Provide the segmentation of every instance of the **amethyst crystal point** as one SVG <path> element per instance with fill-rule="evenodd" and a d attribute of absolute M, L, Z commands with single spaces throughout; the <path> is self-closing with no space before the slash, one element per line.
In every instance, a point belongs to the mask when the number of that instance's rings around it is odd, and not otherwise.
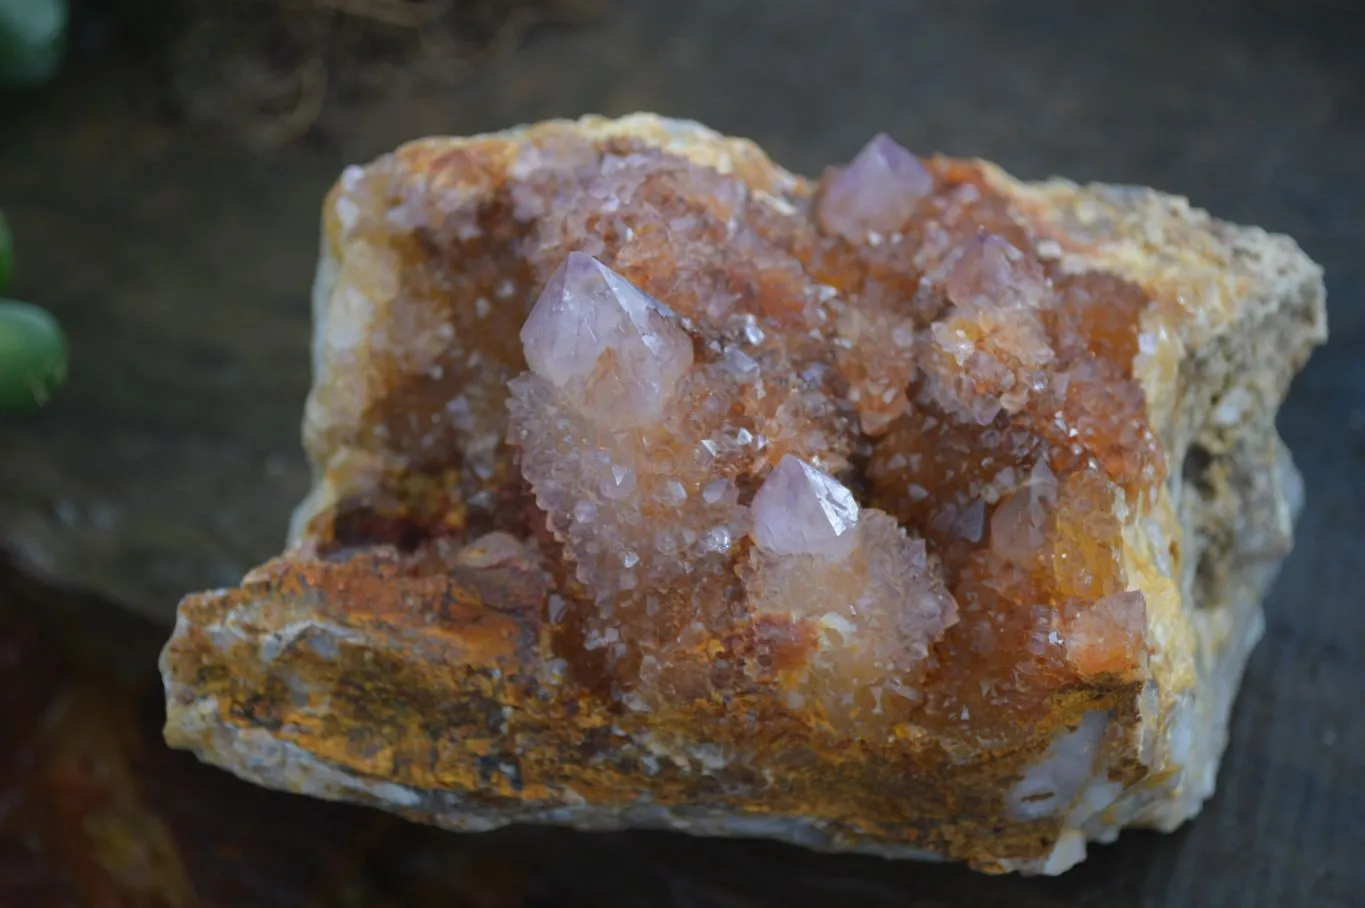
<path fill-rule="evenodd" d="M 933 190 L 933 178 L 915 156 L 886 135 L 878 133 L 858 154 L 846 168 L 829 181 L 817 205 L 817 215 L 822 229 L 856 243 L 864 242 L 870 234 L 887 234 L 898 230 L 908 219 L 919 201 Z"/>
<path fill-rule="evenodd" d="M 556 387 L 567 390 L 586 414 L 630 422 L 656 417 L 692 364 L 692 344 L 669 309 L 593 258 L 581 252 L 572 252 L 552 275 L 519 334 L 530 370 Z M 600 370 L 598 362 L 610 351 L 613 360 Z"/>
<path fill-rule="evenodd" d="M 556 386 L 562 386 L 575 377 L 587 377 L 605 350 L 627 342 L 630 334 L 641 339 L 650 333 L 649 312 L 660 305 L 592 257 L 580 252 L 571 252 L 550 277 L 520 334 L 530 369 Z"/>
<path fill-rule="evenodd" d="M 858 506 L 851 492 L 834 478 L 791 455 L 786 455 L 774 468 L 755 495 L 752 505 L 754 538 L 760 550 L 777 555 L 814 554 L 835 558 L 844 558 L 852 551 L 859 512 Z"/>
<path fill-rule="evenodd" d="M 980 230 L 975 236 L 965 242 L 950 259 L 947 269 L 945 288 L 949 299 L 958 306 L 1019 306 L 1032 309 L 1038 304 L 1044 291 L 1044 279 L 1042 273 L 1020 250 L 998 235 Z"/>

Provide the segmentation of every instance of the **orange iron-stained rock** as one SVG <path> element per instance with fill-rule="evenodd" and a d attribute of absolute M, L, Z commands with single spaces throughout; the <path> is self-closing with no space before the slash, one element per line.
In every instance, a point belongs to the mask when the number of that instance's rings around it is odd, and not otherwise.
<path fill-rule="evenodd" d="M 767 836 L 821 849 L 967 861 L 982 870 L 1061 873 L 1127 825 L 1174 829 L 1210 795 L 1241 670 L 1261 628 L 1260 599 L 1290 544 L 1298 480 L 1272 422 L 1290 379 L 1325 333 L 1321 272 L 1286 238 L 1216 221 L 1173 197 L 1135 188 L 1018 182 L 986 162 L 917 157 L 884 135 L 816 184 L 782 171 L 751 144 L 691 124 L 643 116 L 549 123 L 471 139 L 424 139 L 344 175 L 327 199 L 316 298 L 315 382 L 303 429 L 318 481 L 297 513 L 288 550 L 230 590 L 188 596 L 163 659 L 170 742 L 264 785 L 374 805 L 423 821 L 468 831 L 533 821 L 589 828 L 668 827 L 709 835 Z"/>

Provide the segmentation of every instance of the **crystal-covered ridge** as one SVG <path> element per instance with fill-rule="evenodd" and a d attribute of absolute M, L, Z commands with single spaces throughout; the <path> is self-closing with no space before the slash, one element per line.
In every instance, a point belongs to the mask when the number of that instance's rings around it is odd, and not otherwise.
<path fill-rule="evenodd" d="M 786 459 L 788 476 L 779 477 L 779 498 L 768 518 L 791 537 L 781 550 L 759 542 L 743 572 L 748 606 L 757 614 L 776 614 L 801 622 L 810 629 L 816 645 L 798 682 L 787 691 L 787 703 L 816 708 L 835 729 L 875 738 L 905 719 L 927 699 L 919 683 L 934 662 L 932 647 L 958 619 L 957 605 L 946 588 L 939 564 L 929 556 L 923 539 L 909 537 L 891 516 L 873 509 L 842 511 L 844 500 L 840 495 L 836 517 L 818 500 L 838 483 L 794 459 Z M 837 523 L 846 527 L 838 539 L 839 557 L 830 557 L 830 527 Z M 755 525 L 764 521 L 755 498 Z M 797 529 L 781 527 L 784 514 Z"/>
<path fill-rule="evenodd" d="M 716 444 L 715 438 L 753 438 L 753 431 L 731 420 L 734 399 L 752 379 L 753 368 L 736 370 L 727 359 L 694 369 L 691 341 L 676 314 L 588 255 L 572 252 L 550 279 L 521 335 L 531 371 L 511 383 L 509 440 L 519 449 L 521 471 L 590 600 L 568 615 L 580 632 L 582 647 L 612 675 L 615 697 L 641 709 L 685 687 L 689 696 L 705 696 L 708 682 L 689 663 L 685 642 L 724 626 L 735 580 L 726 568 L 732 547 L 747 532 L 747 510 L 739 506 L 734 451 Z"/>

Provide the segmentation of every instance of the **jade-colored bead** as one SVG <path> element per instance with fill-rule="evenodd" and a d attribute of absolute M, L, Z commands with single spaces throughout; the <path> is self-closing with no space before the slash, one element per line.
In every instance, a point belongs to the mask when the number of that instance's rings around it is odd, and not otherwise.
<path fill-rule="evenodd" d="M 66 377 L 67 365 L 67 343 L 61 328 L 53 317 L 41 308 L 22 302 L 0 299 L 0 412 L 30 410 L 43 406 Z"/>

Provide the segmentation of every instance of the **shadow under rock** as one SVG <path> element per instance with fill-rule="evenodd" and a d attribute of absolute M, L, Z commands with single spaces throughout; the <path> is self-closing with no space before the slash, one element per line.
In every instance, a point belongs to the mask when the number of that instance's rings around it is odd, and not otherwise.
<path fill-rule="evenodd" d="M 520 873 L 546 893 L 568 900 L 567 904 L 632 908 L 650 906 L 677 908 L 815 908 L 819 906 L 856 906 L 860 908 L 1058 908 L 1089 905 L 1122 908 L 1142 904 L 1141 883 L 1156 852 L 1179 845 L 1147 833 L 1127 834 L 1118 845 L 1094 850 L 1089 860 L 1061 878 L 990 877 L 961 866 L 887 860 L 864 856 L 820 854 L 776 842 L 696 838 L 669 832 L 579 833 L 559 829 L 518 827 L 482 836 L 480 846 L 498 854 L 525 856 L 515 859 Z"/>

